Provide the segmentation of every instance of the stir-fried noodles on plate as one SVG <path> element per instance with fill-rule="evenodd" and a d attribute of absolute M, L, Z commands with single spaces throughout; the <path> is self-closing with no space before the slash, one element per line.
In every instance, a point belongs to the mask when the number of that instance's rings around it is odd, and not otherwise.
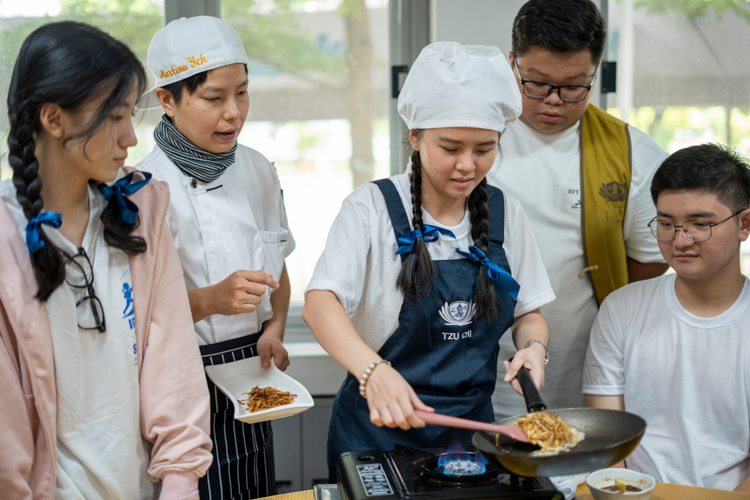
<path fill-rule="evenodd" d="M 271 387 L 260 388 L 256 386 L 249 392 L 242 393 L 248 396 L 246 400 L 238 400 L 239 403 L 245 405 L 248 412 L 253 413 L 292 403 L 297 396 L 287 391 L 281 391 Z"/>

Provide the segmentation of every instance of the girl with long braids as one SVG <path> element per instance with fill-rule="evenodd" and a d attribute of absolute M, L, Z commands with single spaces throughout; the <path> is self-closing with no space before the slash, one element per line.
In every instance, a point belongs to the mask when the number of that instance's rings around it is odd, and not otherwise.
<path fill-rule="evenodd" d="M 94 27 L 74 22 L 60 22 L 42 25 L 25 39 L 14 67 L 7 100 L 10 126 L 8 141 L 12 180 L 0 182 L 0 422 L 0 450 L 0 489 L 4 498 L 197 499 L 199 479 L 211 464 L 208 430 L 209 398 L 191 322 L 189 302 L 177 254 L 166 223 L 169 194 L 167 185 L 124 165 L 128 148 L 137 144 L 131 117 L 146 83 L 145 72 L 135 55 L 122 43 Z"/>
<path fill-rule="evenodd" d="M 538 386 L 543 384 L 548 328 L 538 309 L 554 297 L 536 245 L 519 203 L 488 185 L 485 177 L 498 153 L 499 133 L 521 113 L 521 98 L 503 54 L 496 47 L 464 46 L 454 42 L 438 42 L 425 48 L 412 67 L 399 97 L 398 110 L 410 129 L 409 140 L 413 150 L 411 172 L 363 185 L 348 197 L 330 231 L 327 244 L 307 291 L 303 315 L 322 347 L 350 372 L 336 396 L 328 439 L 329 480 L 336 480 L 336 460 L 342 452 L 375 449 L 392 449 L 395 442 L 418 447 L 449 446 L 456 437 L 468 446 L 472 433 L 425 425 L 414 410 L 430 411 L 489 422 L 494 421 L 491 399 L 496 377 L 499 338 L 511 326 L 517 349 L 504 377 L 519 390 L 515 374 L 523 364 Z"/>

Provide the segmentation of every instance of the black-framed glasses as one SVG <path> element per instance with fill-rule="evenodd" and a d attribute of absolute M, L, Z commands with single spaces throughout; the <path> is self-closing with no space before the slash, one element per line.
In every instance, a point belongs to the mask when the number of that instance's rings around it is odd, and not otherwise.
<path fill-rule="evenodd" d="M 85 330 L 97 330 L 101 333 L 106 332 L 105 318 L 102 303 L 96 295 L 93 285 L 94 279 L 93 268 L 90 259 L 83 248 L 79 248 L 77 253 L 72 256 L 67 256 L 65 279 L 66 283 L 71 287 L 85 290 L 84 295 L 76 304 L 76 311 L 79 328 Z"/>
<path fill-rule="evenodd" d="M 557 86 L 545 83 L 529 80 L 525 80 L 521 77 L 516 59 L 514 62 L 515 70 L 525 96 L 538 99 L 544 99 L 551 95 L 556 89 L 560 99 L 567 102 L 579 102 L 585 100 L 589 92 L 593 87 L 596 75 L 595 69 L 591 84 L 587 86 L 577 85 L 569 85 Z"/>
<path fill-rule="evenodd" d="M 685 221 L 682 225 L 677 225 L 667 220 L 659 219 L 656 217 L 649 222 L 648 225 L 653 235 L 657 240 L 665 242 L 670 242 L 675 238 L 678 228 L 682 230 L 687 239 L 694 242 L 703 242 L 709 240 L 712 235 L 712 228 L 717 226 L 725 222 L 741 213 L 747 209 L 741 209 L 728 217 L 716 223 L 712 223 L 700 220 Z"/>

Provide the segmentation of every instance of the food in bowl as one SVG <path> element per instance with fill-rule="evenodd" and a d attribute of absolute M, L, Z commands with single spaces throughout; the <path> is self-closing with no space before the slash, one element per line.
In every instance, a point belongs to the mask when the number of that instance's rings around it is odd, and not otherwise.
<path fill-rule="evenodd" d="M 628 469 L 620 468 L 610 468 L 599 470 L 591 473 L 586 480 L 586 482 L 592 495 L 595 500 L 626 500 L 649 500 L 653 493 L 656 483 L 655 479 L 651 476 Z M 624 484 L 626 492 L 616 488 L 614 491 L 610 488 L 620 483 Z M 636 487 L 641 491 L 635 491 Z"/>
<path fill-rule="evenodd" d="M 642 491 L 642 488 L 635 486 L 631 484 L 627 484 L 622 480 L 614 480 L 614 484 L 609 486 L 604 487 L 600 488 L 606 491 L 618 491 L 623 493 L 628 492 L 638 492 Z"/>
<path fill-rule="evenodd" d="M 542 448 L 534 454 L 546 455 L 555 454 L 574 446 L 584 438 L 585 434 L 569 425 L 565 420 L 556 415 L 550 414 L 545 411 L 533 413 L 519 418 L 512 424 L 522 428 L 527 437 L 529 442 Z M 496 436 L 496 444 L 499 439 Z"/>
<path fill-rule="evenodd" d="M 237 400 L 240 404 L 245 405 L 246 410 L 251 413 L 262 411 L 281 406 L 293 403 L 297 396 L 287 391 L 280 391 L 273 387 L 266 387 L 262 388 L 256 386 L 249 392 L 242 393 L 248 396 L 245 400 Z"/>

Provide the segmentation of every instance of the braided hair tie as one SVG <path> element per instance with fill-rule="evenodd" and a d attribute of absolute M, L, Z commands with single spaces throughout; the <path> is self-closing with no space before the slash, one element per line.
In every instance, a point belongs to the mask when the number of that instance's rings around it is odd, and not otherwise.
<path fill-rule="evenodd" d="M 40 250 L 45 246 L 45 242 L 41 238 L 40 231 L 40 225 L 44 224 L 56 228 L 60 228 L 62 221 L 62 214 L 53 212 L 44 212 L 39 214 L 28 222 L 26 226 L 26 244 L 31 256 Z"/>
<path fill-rule="evenodd" d="M 422 238 L 426 242 L 433 242 L 438 240 L 440 235 L 441 234 L 455 239 L 455 235 L 449 230 L 439 227 L 429 225 L 425 225 L 423 230 L 413 230 L 402 235 L 398 240 L 399 245 L 395 255 L 398 255 L 412 251 L 414 243 L 418 238 Z"/>
<path fill-rule="evenodd" d="M 125 197 L 133 194 L 146 185 L 152 177 L 152 174 L 147 172 L 140 172 L 146 179 L 131 183 L 133 177 L 136 172 L 132 172 L 116 182 L 111 186 L 104 184 L 100 184 L 98 188 L 103 197 L 109 202 L 113 195 L 119 207 L 122 221 L 131 225 L 136 222 L 139 209 L 132 201 Z"/>
<path fill-rule="evenodd" d="M 475 246 L 471 245 L 468 252 L 464 252 L 457 248 L 455 251 L 468 259 L 480 265 L 484 265 L 487 269 L 487 274 L 490 280 L 498 282 L 506 291 L 514 301 L 517 299 L 520 288 L 518 283 L 507 271 L 490 260 L 482 250 Z"/>

